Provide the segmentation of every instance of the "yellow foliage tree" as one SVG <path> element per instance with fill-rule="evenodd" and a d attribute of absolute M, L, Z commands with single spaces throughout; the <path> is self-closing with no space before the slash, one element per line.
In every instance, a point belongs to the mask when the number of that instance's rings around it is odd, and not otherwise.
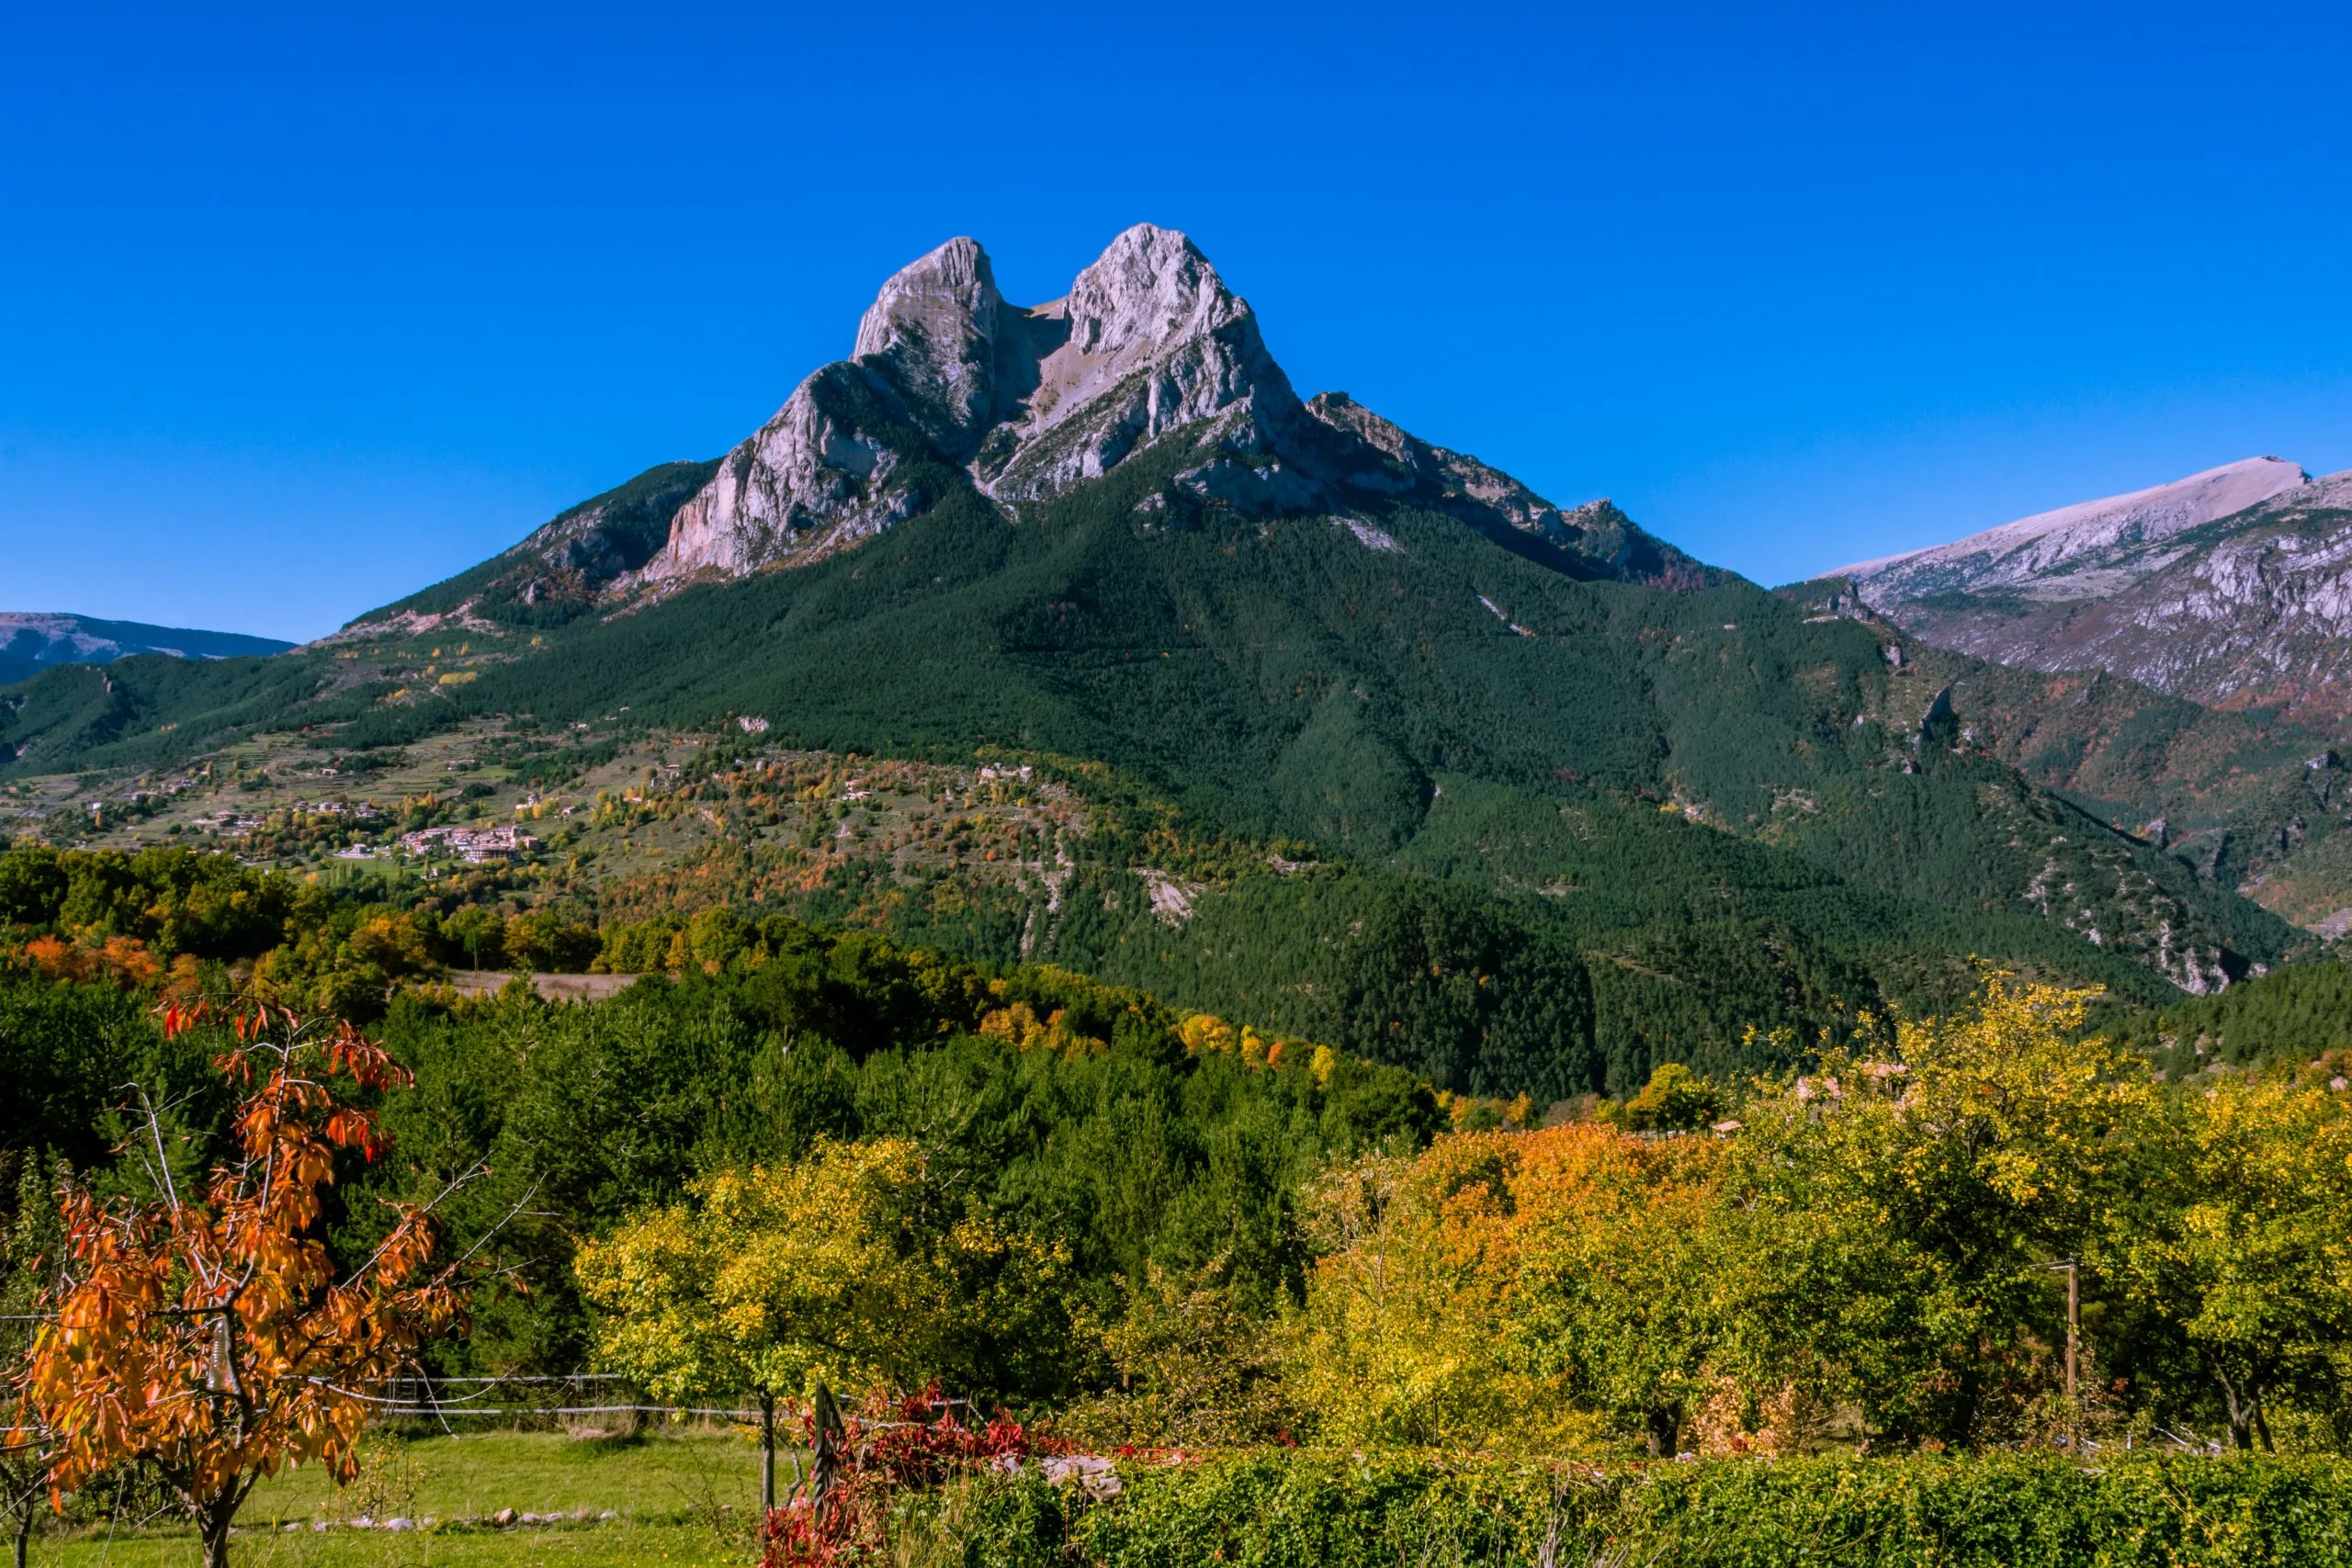
<path fill-rule="evenodd" d="M 2143 1202 L 2118 1211 L 2116 1231 L 2094 1261 L 2181 1336 L 2220 1393 L 2233 1441 L 2239 1449 L 2273 1446 L 2266 1406 L 2274 1394 L 2301 1383 L 2326 1381 L 2332 1354 L 2352 1333 L 2352 1103 L 2344 1092 L 2278 1080 L 2231 1078 L 2187 1093 L 2165 1129 L 2163 1171 Z"/>
<path fill-rule="evenodd" d="M 1294 1404 L 1316 1415 L 1321 1438 L 1335 1443 L 1487 1447 L 1506 1441 L 1552 1447 L 1577 1442 L 1583 1430 L 1563 1404 L 1564 1381 L 1534 1369 L 1511 1329 L 1517 1300 L 1510 1185 L 1518 1165 L 1518 1142 L 1509 1134 L 1470 1134 L 1443 1139 L 1419 1158 L 1373 1156 L 1329 1172 L 1309 1188 L 1306 1215 L 1321 1256 L 1311 1270 L 1305 1304 L 1287 1325 L 1286 1368 Z"/>
<path fill-rule="evenodd" d="M 1740 1340 L 1748 1364 L 1855 1404 L 1884 1438 L 1965 1444 L 2003 1436 L 2043 1382 L 2064 1322 L 2050 1264 L 2078 1256 L 2112 1214 L 2131 1207 L 2150 1175 L 2147 1133 L 2163 1124 L 2163 1094 L 2142 1057 L 2082 1034 L 2092 993 L 2023 984 L 1996 973 L 1970 1010 L 1952 1018 L 1903 1022 L 1891 1060 L 1826 1052 L 1814 1071 L 1746 1104 L 1733 1151 L 1726 1200 L 1747 1232 L 1747 1269 L 1736 1281 Z"/>
<path fill-rule="evenodd" d="M 799 1166 L 714 1173 L 693 1184 L 689 1202 L 654 1211 L 581 1250 L 575 1267 L 583 1294 L 606 1313 L 597 1338 L 603 1359 L 666 1400 L 751 1393 L 762 1409 L 763 1506 L 775 1507 L 775 1406 L 820 1379 L 837 1385 L 916 1384 L 967 1361 L 973 1344 L 1033 1339 L 1049 1333 L 1068 1256 L 972 1213 L 944 1217 L 922 1153 L 910 1141 L 889 1139 L 850 1144 L 823 1143 Z"/>

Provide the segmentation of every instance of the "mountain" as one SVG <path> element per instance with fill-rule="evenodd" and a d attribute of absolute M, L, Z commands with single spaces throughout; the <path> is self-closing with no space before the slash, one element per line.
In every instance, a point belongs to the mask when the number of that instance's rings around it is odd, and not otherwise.
<path fill-rule="evenodd" d="M 1931 548 L 1856 565 L 1781 592 L 1817 614 L 1858 617 L 1889 637 L 1910 638 L 1916 659 L 1951 682 L 1953 712 L 1968 734 L 2036 780 L 2301 926 L 2334 940 L 2352 931 L 2352 816 L 2338 751 L 2352 696 L 2352 473 L 2312 479 L 2292 462 L 2257 457 L 2122 496 L 2061 508 Z"/>
<path fill-rule="evenodd" d="M 2162 486 L 2023 519 L 1948 545 L 1841 570 L 1859 601 L 1922 640 L 2021 669 L 2049 671 L 2099 670 L 2211 707 L 2274 710 L 2325 734 L 2338 733 L 2352 714 L 2352 472 L 2313 479 L 2290 462 L 2258 457 Z"/>
<path fill-rule="evenodd" d="M 564 513 L 499 558 L 359 619 L 345 634 L 531 624 L 831 557 L 967 490 L 1005 510 L 1050 501 L 1171 442 L 1189 455 L 1138 507 L 1260 519 L 1380 501 L 1437 509 L 1512 551 L 1576 577 L 1696 588 L 1725 578 L 1638 527 L 1606 499 L 1562 509 L 1476 458 L 1419 440 L 1338 391 L 1302 402 L 1264 345 L 1254 313 L 1183 234 L 1141 224 L 1122 233 L 1060 300 L 1023 308 L 1002 299 L 985 252 L 970 239 L 953 240 L 889 278 L 859 324 L 851 357 L 813 371 L 767 423 L 716 462 L 667 464 Z"/>
<path fill-rule="evenodd" d="M 858 327 L 851 357 L 814 370 L 768 423 L 715 462 L 666 464 L 566 513 L 506 552 L 289 655 L 204 667 L 130 659 L 104 682 L 53 671 L 0 701 L 0 773 L 72 780 L 241 776 L 418 778 L 387 804 L 417 811 L 437 779 L 605 779 L 503 897 L 644 911 L 750 899 L 990 957 L 1043 959 L 1404 1063 L 1455 1087 L 1563 1095 L 1639 1084 L 1660 1058 L 1751 1071 L 1966 995 L 1982 959 L 2148 1001 L 2212 989 L 2316 945 L 2292 927 L 1965 732 L 1948 673 L 1894 626 L 1780 598 L 1656 539 L 1606 501 L 1562 507 L 1465 453 L 1415 436 L 1338 391 L 1301 398 L 1269 353 L 1255 315 L 1182 234 L 1144 225 L 1121 234 L 1059 301 L 1007 303 L 978 245 L 955 240 L 890 278 Z M 876 760 L 925 770 L 924 800 L 985 803 L 956 834 L 868 802 Z M 1008 770 L 1055 793 L 997 800 Z"/>
<path fill-rule="evenodd" d="M 50 666 L 67 663 L 103 663 L 129 655 L 153 652 L 188 660 L 274 654 L 291 649 L 292 643 L 257 637 L 104 620 L 77 615 L 0 612 L 0 686 L 21 681 Z"/>
<path fill-rule="evenodd" d="M 1827 575 L 1849 578 L 1873 608 L 1883 609 L 1946 593 L 1971 593 L 2007 588 L 2059 598 L 2093 598 L 2117 585 L 2100 565 L 2114 549 L 2153 545 L 2242 511 L 2310 481 L 2297 465 L 2267 457 L 2246 459 L 2129 494 L 2065 506 L 1985 530 L 1955 542 L 1848 566 Z"/>

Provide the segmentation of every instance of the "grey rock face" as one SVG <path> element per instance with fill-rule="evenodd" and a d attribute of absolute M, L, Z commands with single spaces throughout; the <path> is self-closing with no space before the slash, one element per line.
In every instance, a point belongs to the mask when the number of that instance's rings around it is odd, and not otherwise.
<path fill-rule="evenodd" d="M 1478 459 L 1421 442 L 1339 393 L 1303 404 L 1264 344 L 1256 316 L 1183 233 L 1143 223 L 1122 232 L 1060 299 L 1027 309 L 1003 299 L 984 251 L 971 239 L 956 238 L 893 276 L 863 317 L 850 358 L 813 373 L 763 427 L 728 455 L 707 484 L 677 510 L 662 552 L 615 585 L 616 592 L 806 562 L 854 544 L 933 503 L 945 468 L 961 468 L 978 492 L 1007 510 L 1051 499 L 1171 438 L 1186 442 L 1187 465 L 1143 510 L 1209 506 L 1249 518 L 1325 510 L 1388 496 L 1451 514 L 1512 549 L 1572 573 L 1682 587 L 1712 580 L 1711 570 L 1643 533 L 1606 501 L 1564 511 Z"/>
<path fill-rule="evenodd" d="M 1563 510 L 1512 477 L 1476 457 L 1424 442 L 1340 392 L 1324 392 L 1308 400 L 1306 412 L 1342 440 L 1329 457 L 1346 488 L 1409 501 L 1446 513 L 1509 547 L 1580 577 L 1603 577 L 1677 589 L 1702 586 L 1721 574 L 1642 530 L 1606 498 Z"/>
<path fill-rule="evenodd" d="M 2130 497 L 2068 509 L 2075 526 L 2062 533 L 2042 529 L 1990 552 L 1969 540 L 1888 563 L 1866 563 L 1855 586 L 1863 601 L 1923 641 L 2020 668 L 2047 671 L 2101 670 L 2204 705 L 2224 707 L 2273 706 L 2325 730 L 2352 716 L 2352 473 L 2303 481 L 2293 466 L 2263 457 Z M 2251 491 L 2257 498 L 2216 517 L 2204 514 Z M 2279 468 L 2294 474 L 2298 481 L 2278 489 Z M 1977 539 L 2026 530 L 2022 523 Z"/>
<path fill-rule="evenodd" d="M 1140 224 L 1120 235 L 1097 261 L 1079 275 L 1068 298 L 1040 309 L 1038 318 L 1060 322 L 1064 336 L 1039 358 L 1021 418 L 994 433 L 975 471 L 984 489 L 1002 500 L 1041 500 L 1106 471 L 1125 457 L 1179 428 L 1219 418 L 1219 436 L 1231 452 L 1271 452 L 1281 431 L 1295 427 L 1302 411 L 1287 378 L 1265 349 L 1254 315 L 1226 286 L 1204 255 L 1182 233 Z"/>
<path fill-rule="evenodd" d="M 937 410 L 945 416 L 942 438 L 993 423 L 997 344 L 1005 307 L 984 252 L 969 238 L 956 238 L 903 269 L 888 281 L 861 321 L 851 358 L 889 366 L 908 400 Z"/>
<path fill-rule="evenodd" d="M 865 428 L 854 411 L 866 368 L 852 363 L 826 367 L 810 377 L 759 432 L 727 455 L 714 478 L 676 513 L 666 547 L 636 575 L 639 581 L 660 582 L 707 572 L 735 577 L 786 558 L 813 558 L 867 536 L 921 509 L 922 498 L 913 490 L 891 484 L 903 459 L 888 434 Z"/>
<path fill-rule="evenodd" d="M 984 252 L 973 240 L 956 238 L 892 276 L 863 318 L 851 358 L 815 372 L 765 426 L 728 456 L 708 485 L 676 513 L 668 545 L 639 575 L 649 582 L 707 572 L 732 576 L 780 562 L 814 558 L 909 517 L 933 499 L 903 477 L 910 457 L 933 454 L 968 468 L 982 491 L 1004 502 L 1046 499 L 1102 472 L 1171 431 L 1223 416 L 1226 443 L 1238 452 L 1270 450 L 1272 430 L 1299 417 L 1297 398 L 1264 347 L 1252 314 L 1183 234 L 1141 224 L 1120 235 L 1061 300 L 1027 310 L 1003 300 Z"/>

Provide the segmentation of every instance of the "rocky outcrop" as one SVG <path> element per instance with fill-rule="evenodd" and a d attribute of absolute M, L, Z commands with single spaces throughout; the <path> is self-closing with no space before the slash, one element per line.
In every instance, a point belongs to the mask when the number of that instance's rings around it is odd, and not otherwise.
<path fill-rule="evenodd" d="M 1306 403 L 1308 414 L 1345 440 L 1333 456 L 1340 482 L 1349 489 L 1413 502 L 1452 515 L 1507 547 L 1581 578 L 1633 581 L 1682 592 L 1705 585 L 1724 576 L 1643 530 L 1606 498 L 1563 510 L 1508 474 L 1471 456 L 1426 443 L 1340 392 L 1324 392 Z"/>
<path fill-rule="evenodd" d="M 660 465 L 622 486 L 562 513 L 507 553 L 508 570 L 485 590 L 485 596 L 531 605 L 560 600 L 592 601 L 607 584 L 640 568 L 667 544 L 672 522 L 681 505 L 710 481 L 715 464 L 684 461 Z"/>
<path fill-rule="evenodd" d="M 1688 588 L 1720 576 L 1640 530 L 1606 501 L 1564 511 L 1478 459 L 1420 442 L 1339 393 L 1304 404 L 1266 347 L 1255 315 L 1184 234 L 1143 223 L 1122 232 L 1059 299 L 1031 308 L 1007 302 L 978 243 L 954 239 L 889 278 L 862 319 L 850 357 L 812 373 L 763 427 L 725 457 L 707 484 L 677 509 L 662 550 L 613 585 L 616 592 L 814 561 L 913 516 L 965 483 L 1007 511 L 1054 499 L 1174 438 L 1184 442 L 1183 463 L 1137 509 L 1172 514 L 1193 507 L 1247 518 L 1331 512 L 1385 497 L 1446 513 L 1520 553 L 1573 574 Z"/>
<path fill-rule="evenodd" d="M 2352 716 L 2352 473 L 2273 489 L 2287 463 L 2257 458 L 2132 498 L 2068 509 L 2078 521 L 1997 552 L 1945 547 L 1938 553 L 1948 564 L 1974 562 L 1962 587 L 1916 592 L 1934 580 L 1897 563 L 1854 584 L 1863 602 L 1921 640 L 2011 666 L 2041 671 L 2103 671 L 2209 706 L 2279 709 L 2288 716 L 2332 733 Z M 2200 515 L 2251 491 L 2261 498 L 2216 518 Z M 2153 495 L 2166 504 L 2159 511 L 2141 500 Z"/>
<path fill-rule="evenodd" d="M 666 547 L 635 578 L 638 582 L 666 582 L 706 572 L 728 578 L 794 559 L 813 559 L 864 538 L 922 510 L 923 496 L 918 486 L 896 483 L 909 450 L 917 448 L 913 434 L 860 406 L 874 402 L 866 369 L 853 363 L 827 367 L 808 378 L 762 430 L 724 457 L 714 478 L 676 513 Z"/>

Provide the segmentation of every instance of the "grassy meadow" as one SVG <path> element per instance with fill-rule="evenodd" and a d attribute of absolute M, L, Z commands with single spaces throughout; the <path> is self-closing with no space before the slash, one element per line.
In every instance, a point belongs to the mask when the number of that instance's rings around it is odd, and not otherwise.
<path fill-rule="evenodd" d="M 751 1559 L 758 1495 L 758 1451 L 753 1442 L 722 1427 L 660 1431 L 633 1438 L 577 1440 L 560 1432 L 500 1432 L 372 1440 L 361 1478 L 341 1488 L 314 1466 L 263 1481 L 243 1511 L 232 1559 L 246 1568 L 370 1568 L 377 1566 L 499 1564 L 503 1568 L 614 1568 L 639 1564 L 740 1564 Z M 74 1568 L 198 1568 L 202 1556 L 193 1529 L 175 1523 L 167 1527 L 98 1526 L 35 1540 L 30 1560 Z M 503 1510 L 574 1516 L 560 1523 L 502 1528 L 471 1522 Z M 348 1527 L 372 1506 L 378 1517 L 435 1520 L 435 1526 L 408 1532 Z"/>

